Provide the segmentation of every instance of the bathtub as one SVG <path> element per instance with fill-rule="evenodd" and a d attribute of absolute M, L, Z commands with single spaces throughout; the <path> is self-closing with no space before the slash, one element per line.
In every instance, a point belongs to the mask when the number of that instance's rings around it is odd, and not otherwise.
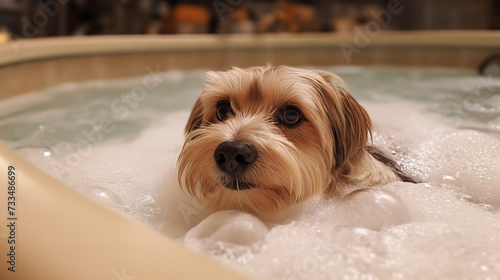
<path fill-rule="evenodd" d="M 133 77 L 146 74 L 147 68 L 153 66 L 165 71 L 172 69 L 185 70 L 204 68 L 225 69 L 234 66 L 245 67 L 270 63 L 295 66 L 312 65 L 372 65 L 376 64 L 468 68 L 477 68 L 484 59 L 498 51 L 500 44 L 500 33 L 483 31 L 445 31 L 439 32 L 384 32 L 361 43 L 355 34 L 264 35 L 260 36 L 114 36 L 40 39 L 10 42 L 0 45 L 0 101 L 25 93 L 66 82 Z M 0 234 L 0 279 L 205 279 L 209 274 L 211 279 L 249 279 L 244 276 L 206 257 L 191 251 L 140 223 L 100 205 L 34 167 L 4 144 L 0 142 L 0 161 L 1 187 L 0 204 L 2 224 Z"/>

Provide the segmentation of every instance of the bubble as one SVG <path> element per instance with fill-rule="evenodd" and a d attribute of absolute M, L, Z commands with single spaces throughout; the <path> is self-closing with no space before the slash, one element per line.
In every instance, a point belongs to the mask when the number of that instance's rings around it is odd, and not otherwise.
<path fill-rule="evenodd" d="M 34 159 L 35 160 L 44 160 L 51 159 L 56 155 L 54 150 L 50 147 L 42 146 L 24 146 L 24 147 L 16 149 L 17 152 L 24 157 L 30 157 Z"/>
<path fill-rule="evenodd" d="M 124 205 L 120 208 L 123 213 L 127 214 L 132 212 L 132 211 L 131 207 L 127 205 Z"/>
<path fill-rule="evenodd" d="M 82 189 L 82 192 L 89 197 L 98 202 L 109 207 L 116 209 L 122 204 L 122 202 L 120 198 L 117 194 L 110 190 L 103 187 L 97 186 L 89 186 Z"/>
<path fill-rule="evenodd" d="M 332 218 L 332 222 L 340 226 L 361 227 L 367 228 L 373 230 L 381 230 L 390 227 L 410 222 L 411 220 L 410 213 L 407 207 L 398 195 L 389 190 L 377 188 L 366 188 L 357 190 L 349 194 L 340 201 L 336 209 Z"/>
<path fill-rule="evenodd" d="M 230 260 L 236 263 L 247 263 L 254 258 L 257 253 L 261 250 L 263 242 L 269 230 L 265 224 L 255 216 L 244 212 L 234 210 L 218 211 L 209 216 L 189 231 L 186 234 L 182 240 L 183 244 L 194 250 L 203 252 L 213 257 L 226 261 Z"/>
<path fill-rule="evenodd" d="M 186 234 L 185 239 L 209 239 L 215 241 L 221 241 L 241 245 L 249 245 L 264 239 L 268 229 L 264 223 L 256 217 L 250 214 L 244 212 L 233 210 L 228 210 L 226 211 L 219 211 L 209 216 Z"/>
<path fill-rule="evenodd" d="M 500 117 L 497 118 L 487 123 L 487 128 L 491 131 L 495 133 L 500 133 Z"/>

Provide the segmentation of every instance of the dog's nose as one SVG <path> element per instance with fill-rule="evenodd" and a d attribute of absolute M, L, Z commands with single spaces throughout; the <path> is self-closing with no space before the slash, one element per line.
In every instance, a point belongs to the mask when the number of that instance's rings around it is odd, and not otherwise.
<path fill-rule="evenodd" d="M 254 148 L 249 144 L 242 141 L 227 141 L 219 144 L 214 153 L 214 158 L 217 164 L 218 168 L 222 171 L 227 173 L 233 176 L 237 175 L 244 171 L 250 165 L 254 162 L 257 157 L 257 154 Z"/>

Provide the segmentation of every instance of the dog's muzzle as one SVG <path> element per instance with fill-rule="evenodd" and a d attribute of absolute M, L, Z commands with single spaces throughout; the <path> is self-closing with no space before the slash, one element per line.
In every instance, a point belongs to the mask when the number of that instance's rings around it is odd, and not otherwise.
<path fill-rule="evenodd" d="M 257 154 L 253 146 L 245 142 L 241 141 L 226 141 L 219 144 L 215 150 L 214 154 L 214 158 L 217 165 L 220 170 L 233 177 L 237 176 L 247 169 L 257 158 Z"/>

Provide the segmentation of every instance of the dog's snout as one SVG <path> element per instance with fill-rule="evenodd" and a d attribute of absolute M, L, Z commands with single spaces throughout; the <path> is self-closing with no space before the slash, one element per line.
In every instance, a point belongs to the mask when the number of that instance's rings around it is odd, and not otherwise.
<path fill-rule="evenodd" d="M 214 158 L 217 164 L 218 168 L 222 171 L 227 173 L 230 175 L 235 176 L 239 174 L 245 170 L 250 165 L 254 162 L 257 157 L 257 154 L 254 148 L 249 144 L 242 141 L 227 141 L 219 144 L 214 153 Z"/>

